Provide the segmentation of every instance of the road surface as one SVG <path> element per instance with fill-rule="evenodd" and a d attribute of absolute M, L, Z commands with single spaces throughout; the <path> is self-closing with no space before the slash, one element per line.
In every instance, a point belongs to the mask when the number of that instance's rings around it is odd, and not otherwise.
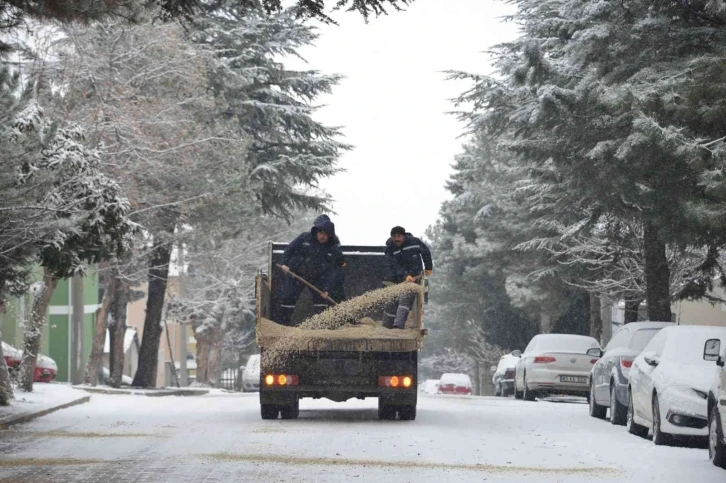
<path fill-rule="evenodd" d="M 261 421 L 256 394 L 219 394 L 196 398 L 93 395 L 91 403 L 63 410 L 27 424 L 0 432 L 0 482 L 216 482 L 249 481 L 272 482 L 482 482 L 677 482 L 696 481 L 703 483 L 726 481 L 726 471 L 711 466 L 705 449 L 657 447 L 650 441 L 629 435 L 624 429 L 589 417 L 584 402 L 568 400 L 528 402 L 497 398 L 421 396 L 417 421 L 378 421 L 375 400 L 339 402 L 302 400 L 300 420 Z"/>

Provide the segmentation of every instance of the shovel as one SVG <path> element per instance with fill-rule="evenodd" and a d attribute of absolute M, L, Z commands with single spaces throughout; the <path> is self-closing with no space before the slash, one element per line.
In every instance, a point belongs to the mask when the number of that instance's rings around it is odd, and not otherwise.
<path fill-rule="evenodd" d="M 323 291 L 322 291 L 295 273 L 288 269 L 288 274 L 302 283 L 312 290 L 324 299 L 333 304 L 334 305 L 338 305 L 338 303 L 328 296 L 325 296 Z M 279 263 L 275 265 L 279 268 L 283 266 Z"/>

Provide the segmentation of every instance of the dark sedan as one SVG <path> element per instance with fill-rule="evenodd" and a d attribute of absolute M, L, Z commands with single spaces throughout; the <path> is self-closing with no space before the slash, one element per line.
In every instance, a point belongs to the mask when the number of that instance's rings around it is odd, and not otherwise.
<path fill-rule="evenodd" d="M 615 334 L 605 348 L 599 360 L 592 368 L 590 376 L 590 415 L 597 418 L 604 419 L 609 407 L 611 411 L 610 418 L 611 424 L 624 425 L 627 417 L 628 397 L 628 377 L 633 361 L 660 330 L 674 324 L 667 322 L 633 322 L 626 325 Z"/>

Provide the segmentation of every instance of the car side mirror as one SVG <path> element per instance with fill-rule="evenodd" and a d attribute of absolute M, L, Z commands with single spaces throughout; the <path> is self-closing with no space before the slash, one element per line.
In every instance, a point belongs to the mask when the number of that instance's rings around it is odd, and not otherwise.
<path fill-rule="evenodd" d="M 654 367 L 658 365 L 659 363 L 659 357 L 654 353 L 646 353 L 648 354 L 644 354 L 644 361 L 649 365 Z"/>
<path fill-rule="evenodd" d="M 520 350 L 516 350 L 512 352 L 511 355 L 518 358 L 522 356 L 522 351 Z"/>
<path fill-rule="evenodd" d="M 591 348 L 586 351 L 586 355 L 590 356 L 591 357 L 595 357 L 599 358 L 603 356 L 603 351 L 599 348 Z"/>
<path fill-rule="evenodd" d="M 720 339 L 710 339 L 705 342 L 704 348 L 703 359 L 707 361 L 718 361 L 720 357 L 721 342 Z"/>

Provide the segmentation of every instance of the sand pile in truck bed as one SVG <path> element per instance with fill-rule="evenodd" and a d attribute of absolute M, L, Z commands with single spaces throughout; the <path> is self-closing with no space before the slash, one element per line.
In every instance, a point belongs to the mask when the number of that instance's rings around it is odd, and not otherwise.
<path fill-rule="evenodd" d="M 369 314 L 374 310 L 381 309 L 389 302 L 406 293 L 421 292 L 421 286 L 412 282 L 393 285 L 367 292 L 359 296 L 330 307 L 322 312 L 306 319 L 300 324 L 299 328 L 307 330 L 329 330 L 336 329 L 348 323 L 357 321 Z"/>
<path fill-rule="evenodd" d="M 419 327 L 403 329 L 387 329 L 367 315 L 382 308 L 389 302 L 396 299 L 405 293 L 422 292 L 421 286 L 414 283 L 403 283 L 371 291 L 359 296 L 343 302 L 305 320 L 297 327 L 286 327 L 264 318 L 261 321 L 261 332 L 266 337 L 280 337 L 270 346 L 265 348 L 263 355 L 263 366 L 270 368 L 283 364 L 295 347 L 301 347 L 307 341 L 318 339 L 415 339 L 421 335 Z"/>

